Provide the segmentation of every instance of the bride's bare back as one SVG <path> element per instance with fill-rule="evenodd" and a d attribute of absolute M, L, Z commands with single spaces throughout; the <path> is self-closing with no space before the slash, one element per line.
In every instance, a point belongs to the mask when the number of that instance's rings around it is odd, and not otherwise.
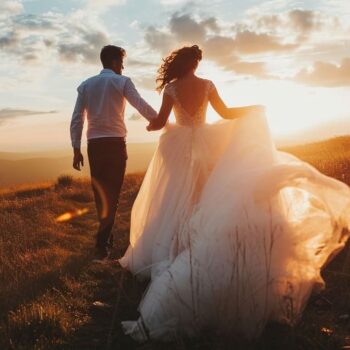
<path fill-rule="evenodd" d="M 149 130 L 158 130 L 164 127 L 173 108 L 174 108 L 175 116 L 178 124 L 185 125 L 194 125 L 205 122 L 205 116 L 209 101 L 214 109 L 222 118 L 229 119 L 234 119 L 248 114 L 254 111 L 263 111 L 262 106 L 228 107 L 226 105 L 219 95 L 215 86 L 210 80 L 202 79 L 190 73 L 186 76 L 178 79 L 166 85 L 164 91 L 162 104 L 157 118 L 151 121 L 151 124 L 146 128 Z"/>
<path fill-rule="evenodd" d="M 185 125 L 201 124 L 205 122 L 205 119 L 209 96 L 210 87 L 212 86 L 210 81 L 193 76 L 179 79 L 174 82 L 167 85 L 165 89 L 164 93 L 170 97 L 172 101 L 175 117 L 178 124 Z"/>

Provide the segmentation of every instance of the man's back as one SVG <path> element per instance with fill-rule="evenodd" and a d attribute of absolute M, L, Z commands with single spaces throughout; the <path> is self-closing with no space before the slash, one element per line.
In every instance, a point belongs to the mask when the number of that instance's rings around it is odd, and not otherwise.
<path fill-rule="evenodd" d="M 88 122 L 87 137 L 88 140 L 97 138 L 108 137 L 126 137 L 127 131 L 124 120 L 125 105 L 126 100 L 139 111 L 141 115 L 150 120 L 156 117 L 157 113 L 140 96 L 130 78 L 117 74 L 112 69 L 103 69 L 100 74 L 92 77 L 84 81 L 78 88 L 78 96 L 71 123 L 71 135 L 73 147 L 80 148 L 80 143 L 84 120 L 84 114 L 86 113 Z"/>
<path fill-rule="evenodd" d="M 112 136 L 122 137 L 126 137 L 126 129 L 124 121 L 125 102 L 124 93 L 125 82 L 129 79 L 124 76 L 116 74 L 111 70 L 107 69 L 103 69 L 100 74 L 92 77 L 83 82 L 78 89 L 79 93 L 82 93 L 85 108 L 88 122 L 88 127 L 87 138 L 89 139 Z"/>

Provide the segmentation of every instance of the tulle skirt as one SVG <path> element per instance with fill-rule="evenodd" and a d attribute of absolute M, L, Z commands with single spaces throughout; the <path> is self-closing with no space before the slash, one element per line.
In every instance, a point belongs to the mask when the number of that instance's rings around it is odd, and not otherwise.
<path fill-rule="evenodd" d="M 194 336 L 205 329 L 242 336 L 249 339 L 259 336 L 268 321 L 275 320 L 292 324 L 297 321 L 313 289 L 324 286 L 319 270 L 345 245 L 350 219 L 350 190 L 345 184 L 324 175 L 308 164 L 287 153 L 276 151 L 264 116 L 257 114 L 231 121 L 222 121 L 211 125 L 205 124 L 195 128 L 169 124 L 162 135 L 132 210 L 130 245 L 120 263 L 138 277 L 152 279 L 140 305 L 141 320 L 124 323 L 125 332 L 140 340 L 148 333 L 150 338 L 168 340 L 180 335 Z"/>

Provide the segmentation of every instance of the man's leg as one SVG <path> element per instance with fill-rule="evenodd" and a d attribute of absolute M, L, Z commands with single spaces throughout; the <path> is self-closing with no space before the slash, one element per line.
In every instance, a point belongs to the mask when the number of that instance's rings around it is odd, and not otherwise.
<path fill-rule="evenodd" d="M 126 149 L 125 142 L 113 140 L 101 139 L 89 144 L 88 150 L 91 173 L 92 181 L 92 185 L 95 197 L 96 207 L 100 224 L 97 234 L 96 241 L 96 246 L 99 252 L 102 257 L 107 255 L 107 246 L 113 245 L 113 238 L 111 234 L 118 205 L 118 201 L 124 178 L 126 163 Z"/>

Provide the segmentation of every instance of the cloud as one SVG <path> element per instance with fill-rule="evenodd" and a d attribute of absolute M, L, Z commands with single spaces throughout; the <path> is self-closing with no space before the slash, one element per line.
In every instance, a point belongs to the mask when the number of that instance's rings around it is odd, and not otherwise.
<path fill-rule="evenodd" d="M 163 5 L 167 6 L 172 5 L 176 5 L 183 4 L 187 2 L 191 2 L 188 0 L 160 0 L 160 3 Z"/>
<path fill-rule="evenodd" d="M 146 43 L 150 48 L 159 52 L 162 54 L 167 54 L 173 47 L 174 41 L 172 35 L 161 31 L 152 26 L 151 26 L 146 29 L 146 30 L 144 38 Z"/>
<path fill-rule="evenodd" d="M 321 61 L 327 61 L 329 55 L 325 56 L 324 48 L 332 44 L 339 48 L 330 56 L 334 57 L 339 50 L 345 47 L 346 37 L 346 26 L 335 16 L 319 11 L 294 8 L 294 1 L 280 0 L 277 5 L 281 8 L 280 12 L 260 10 L 248 11 L 245 17 L 232 22 L 225 22 L 216 17 L 190 14 L 188 9 L 173 13 L 169 18 L 167 24 L 162 27 L 148 27 L 145 32 L 145 41 L 148 47 L 164 56 L 173 50 L 184 45 L 197 44 L 204 50 L 204 58 L 208 59 L 225 70 L 229 70 L 238 74 L 254 76 L 261 78 L 272 77 L 274 73 L 266 70 L 273 68 L 270 59 L 273 55 L 273 60 L 277 61 L 279 55 L 289 58 L 286 69 L 293 71 L 306 62 L 311 62 L 315 60 L 315 55 L 319 55 Z M 274 6 L 275 1 L 269 1 L 269 8 Z M 302 79 L 307 80 L 304 74 Z"/>
<path fill-rule="evenodd" d="M 151 75 L 145 76 L 139 76 L 134 78 L 133 80 L 134 80 L 137 87 L 140 87 L 149 90 L 155 90 L 156 87 L 155 74 Z"/>
<path fill-rule="evenodd" d="M 148 62 L 146 61 L 129 58 L 127 56 L 126 61 L 126 65 L 129 66 L 138 68 L 142 68 L 146 67 L 151 68 L 156 68 L 157 66 L 156 64 L 152 62 Z"/>
<path fill-rule="evenodd" d="M 65 61 L 72 62 L 81 61 L 87 63 L 97 63 L 99 59 L 99 55 L 101 47 L 109 43 L 109 39 L 105 33 L 101 31 L 91 31 L 84 29 L 77 28 L 78 33 L 79 31 L 79 36 L 78 40 L 71 40 L 70 42 L 67 37 L 67 41 L 60 41 L 57 46 L 60 57 Z"/>
<path fill-rule="evenodd" d="M 126 4 L 127 1 L 125 0 L 87 0 L 86 3 L 86 10 L 88 11 L 92 11 L 95 13 L 104 13 L 108 11 L 112 7 L 118 6 Z"/>
<path fill-rule="evenodd" d="M 224 61 L 220 62 L 223 69 L 234 72 L 237 74 L 252 76 L 254 76 L 258 78 L 270 78 L 266 70 L 265 63 L 263 62 L 253 62 L 243 61 L 238 58 L 238 57 L 232 56 L 234 57 L 229 57 Z"/>
<path fill-rule="evenodd" d="M 296 75 L 294 79 L 299 82 L 309 85 L 316 86 L 331 87 L 350 86 L 350 58 L 344 58 L 340 64 L 338 65 L 332 63 L 322 62 L 315 62 L 311 70 L 303 69 Z"/>
<path fill-rule="evenodd" d="M 288 12 L 288 15 L 292 25 L 298 30 L 302 32 L 308 32 L 314 28 L 317 24 L 316 19 L 316 15 L 314 11 L 306 10 L 295 9 Z"/>
<path fill-rule="evenodd" d="M 197 43 L 205 46 L 208 50 L 211 57 L 235 51 L 244 54 L 258 54 L 268 52 L 281 52 L 290 51 L 298 47 L 298 43 L 284 43 L 284 38 L 277 35 L 245 29 L 248 26 L 235 26 L 231 34 L 220 35 L 220 32 L 224 29 L 219 26 L 216 18 L 212 17 L 201 19 L 196 19 L 188 14 L 179 15 L 176 13 L 171 16 L 168 25 L 168 31 L 157 29 L 153 27 L 149 27 L 146 32 L 145 37 L 146 42 L 154 49 L 165 52 L 164 47 L 168 48 L 175 45 L 178 46 L 187 43 Z"/>
<path fill-rule="evenodd" d="M 37 15 L 33 14 L 22 14 L 17 16 L 13 20 L 16 27 L 27 30 L 38 31 L 53 30 L 57 30 L 62 29 L 59 22 L 58 17 L 53 14 L 48 13 L 48 14 Z"/>
<path fill-rule="evenodd" d="M 231 55 L 234 53 L 236 44 L 234 39 L 230 37 L 222 36 L 218 35 L 210 38 L 206 40 L 203 44 L 203 48 L 207 57 L 214 60 L 219 58 L 219 56 L 224 57 Z"/>
<path fill-rule="evenodd" d="M 22 12 L 23 8 L 21 1 L 17 0 L 2 0 L 0 3 L 0 17 L 6 17 L 9 15 L 14 15 Z"/>
<path fill-rule="evenodd" d="M 109 43 L 110 41 L 109 37 L 103 26 L 99 22 L 94 13 L 90 16 L 82 10 L 78 10 L 65 17 L 63 14 L 50 12 L 39 15 L 23 13 L 8 17 L 5 22 L 0 22 L 0 46 L 2 55 L 15 55 L 17 60 L 22 60 L 31 63 L 44 63 L 41 58 L 46 59 L 52 57 L 59 58 L 62 62 L 76 63 L 81 62 L 89 64 L 94 64 L 99 62 L 99 54 L 101 47 Z"/>
<path fill-rule="evenodd" d="M 28 116 L 54 114 L 58 112 L 56 111 L 40 111 L 24 109 L 20 109 L 4 108 L 5 109 L 0 109 L 0 124 L 1 124 L 7 121 L 15 118 Z"/>
<path fill-rule="evenodd" d="M 181 14 L 175 13 L 170 17 L 167 29 L 157 29 L 153 27 L 149 27 L 145 35 L 146 42 L 152 49 L 157 51 L 164 55 L 174 48 L 187 44 L 198 44 L 204 49 L 204 56 L 226 70 L 232 71 L 238 74 L 254 76 L 262 78 L 268 76 L 266 69 L 265 63 L 247 57 L 266 53 L 281 53 L 290 52 L 297 48 L 299 44 L 291 43 L 284 43 L 282 38 L 276 35 L 265 33 L 256 32 L 252 30 L 241 29 L 245 27 L 235 27 L 231 32 L 219 25 L 216 17 L 196 18 L 189 14 Z"/>
<path fill-rule="evenodd" d="M 5 49 L 10 49 L 15 47 L 19 42 L 19 37 L 18 33 L 14 30 L 10 30 L 10 31 L 3 33 L 5 34 L 0 35 L 0 48 Z"/>
<path fill-rule="evenodd" d="M 282 52 L 291 51 L 299 46 L 298 44 L 284 44 L 281 42 L 281 38 L 271 35 L 263 33 L 257 33 L 250 31 L 243 31 L 237 33 L 234 41 L 236 49 L 241 53 L 246 54 L 256 54 L 270 52 Z"/>
<path fill-rule="evenodd" d="M 175 35 L 176 39 L 182 42 L 203 42 L 206 35 L 206 25 L 202 22 L 198 22 L 191 17 L 191 16 L 187 14 L 181 15 L 174 14 L 171 18 L 169 24 L 170 30 L 174 36 Z"/>

